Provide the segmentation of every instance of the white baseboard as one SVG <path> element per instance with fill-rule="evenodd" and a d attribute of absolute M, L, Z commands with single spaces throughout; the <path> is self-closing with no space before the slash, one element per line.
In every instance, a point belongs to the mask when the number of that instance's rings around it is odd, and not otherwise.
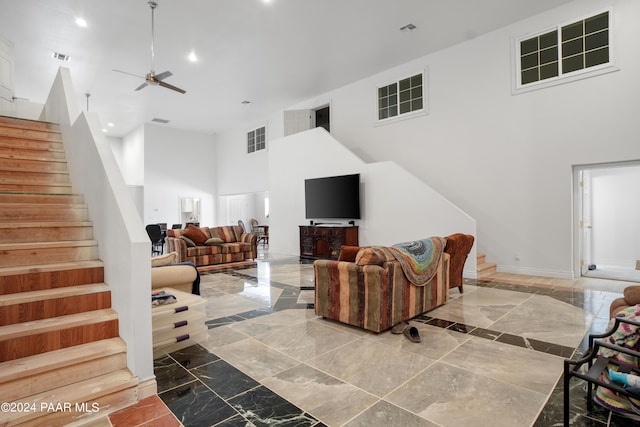
<path fill-rule="evenodd" d="M 555 278 L 566 279 L 574 279 L 573 271 L 552 270 L 542 269 L 528 268 L 508 266 L 502 266 L 498 265 L 496 271 L 500 272 L 516 274 Z"/>
<path fill-rule="evenodd" d="M 156 377 L 143 381 L 138 384 L 138 397 L 139 401 L 149 397 L 157 394 L 157 382 L 155 378 Z"/>

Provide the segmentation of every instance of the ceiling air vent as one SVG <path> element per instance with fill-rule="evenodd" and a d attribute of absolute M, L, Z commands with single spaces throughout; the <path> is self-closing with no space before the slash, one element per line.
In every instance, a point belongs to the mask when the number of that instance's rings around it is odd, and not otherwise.
<path fill-rule="evenodd" d="M 67 55 L 57 52 L 53 52 L 52 55 L 53 58 L 57 59 L 62 61 L 69 62 L 71 58 L 69 55 Z"/>
<path fill-rule="evenodd" d="M 165 119 L 157 118 L 153 118 L 151 121 L 153 122 L 167 124 L 165 123 L 169 123 L 169 120 Z"/>

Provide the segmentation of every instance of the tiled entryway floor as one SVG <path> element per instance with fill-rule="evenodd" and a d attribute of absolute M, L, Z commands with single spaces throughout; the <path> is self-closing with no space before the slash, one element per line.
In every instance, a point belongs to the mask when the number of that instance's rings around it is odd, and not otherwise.
<path fill-rule="evenodd" d="M 562 423 L 562 390 L 560 381 L 564 359 L 583 347 L 585 334 L 606 330 L 609 304 L 631 283 L 592 279 L 562 280 L 498 274 L 484 281 L 466 280 L 463 294 L 452 288 L 449 303 L 410 322 L 419 329 L 423 342 L 414 344 L 401 335 L 387 333 L 375 334 L 316 317 L 313 310 L 313 266 L 292 257 L 282 257 L 264 252 L 256 267 L 202 275 L 201 290 L 206 302 L 209 331 L 205 342 L 154 360 L 160 398 L 185 426 L 507 426 L 554 426 Z M 596 407 L 588 411 L 581 385 L 576 380 L 572 388 L 572 426 L 627 426 L 635 424 Z"/>

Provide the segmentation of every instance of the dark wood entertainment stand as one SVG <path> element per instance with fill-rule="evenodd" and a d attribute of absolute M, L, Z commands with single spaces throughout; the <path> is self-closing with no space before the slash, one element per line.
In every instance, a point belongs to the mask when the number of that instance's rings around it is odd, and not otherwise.
<path fill-rule="evenodd" d="M 341 246 L 344 245 L 358 246 L 358 226 L 352 225 L 347 226 L 335 225 L 310 225 L 306 226 L 300 225 L 300 259 L 329 259 L 336 260 L 340 253 Z"/>

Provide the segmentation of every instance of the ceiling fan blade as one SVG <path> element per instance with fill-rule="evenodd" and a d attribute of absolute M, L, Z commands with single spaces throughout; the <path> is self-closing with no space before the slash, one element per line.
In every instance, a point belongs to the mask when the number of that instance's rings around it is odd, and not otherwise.
<path fill-rule="evenodd" d="M 186 93 L 186 91 L 182 89 L 175 86 L 169 84 L 160 80 L 157 81 L 157 82 L 160 86 L 173 90 L 182 94 Z"/>
<path fill-rule="evenodd" d="M 144 79 L 146 77 L 138 75 L 124 71 L 116 69 L 112 69 L 112 71 L 118 72 L 124 74 L 136 77 Z"/>
<path fill-rule="evenodd" d="M 173 75 L 170 71 L 165 71 L 165 72 L 158 74 L 154 76 L 156 80 L 164 80 L 164 79 Z"/>
<path fill-rule="evenodd" d="M 149 84 L 145 82 L 146 83 L 143 83 L 134 90 L 137 91 L 138 91 L 144 88 Z"/>

